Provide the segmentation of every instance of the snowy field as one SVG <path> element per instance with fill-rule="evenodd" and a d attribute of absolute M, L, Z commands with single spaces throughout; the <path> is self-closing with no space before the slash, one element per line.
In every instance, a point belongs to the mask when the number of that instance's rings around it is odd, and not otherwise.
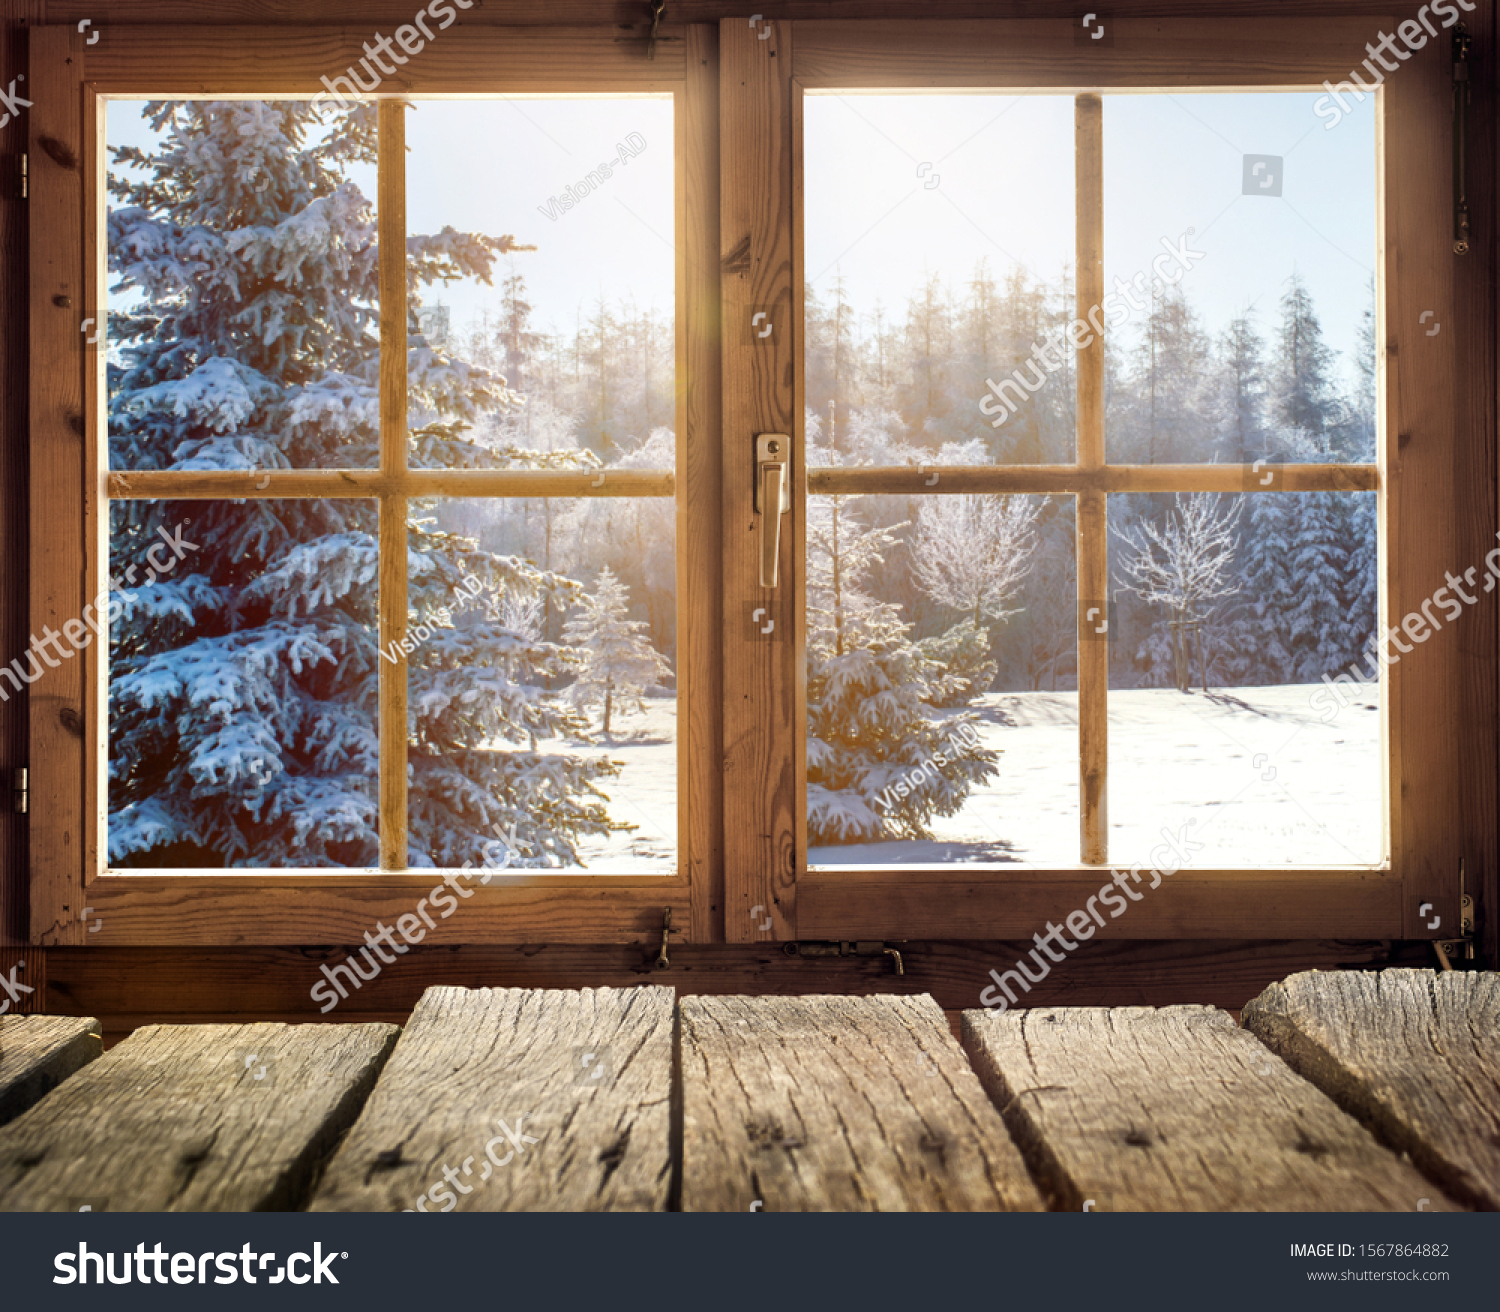
<path fill-rule="evenodd" d="M 1145 861 L 1164 827 L 1177 834 L 1192 820 L 1188 836 L 1206 846 L 1192 858 L 1195 867 L 1378 864 L 1382 857 L 1380 719 L 1374 700 L 1344 708 L 1330 725 L 1308 706 L 1315 687 L 1292 685 L 1185 694 L 1159 689 L 1110 692 L 1110 860 L 1116 865 Z M 1038 692 L 988 694 L 972 707 L 983 717 L 983 745 L 1003 752 L 997 776 L 973 792 L 961 813 L 934 821 L 934 840 L 813 848 L 809 864 L 878 866 L 934 863 L 1078 865 L 1077 694 Z M 633 833 L 580 845 L 591 873 L 665 873 L 675 867 L 675 702 L 648 701 L 646 714 L 622 717 L 613 744 L 582 749 L 555 742 L 548 747 L 610 756 L 625 763 L 620 777 L 607 786 L 612 813 L 641 827 Z"/>

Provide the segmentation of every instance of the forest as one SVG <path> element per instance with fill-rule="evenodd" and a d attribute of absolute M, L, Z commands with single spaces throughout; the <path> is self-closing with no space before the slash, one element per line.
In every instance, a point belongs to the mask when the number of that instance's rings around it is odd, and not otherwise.
<path fill-rule="evenodd" d="M 615 806 L 634 737 L 670 738 L 677 642 L 675 506 L 669 497 L 414 502 L 409 532 L 409 641 L 400 652 L 381 650 L 376 621 L 376 507 L 370 501 L 118 502 L 111 507 L 111 572 L 189 510 L 199 550 L 173 577 L 118 594 L 110 645 L 110 852 L 114 865 L 373 865 L 377 848 L 378 668 L 382 659 L 409 663 L 410 864 L 573 867 L 637 825 Z M 156 147 L 114 147 L 110 186 L 110 455 L 113 469 L 372 468 L 379 450 L 377 237 L 371 204 L 347 174 L 374 161 L 373 108 L 338 114 L 302 103 L 148 104 Z M 807 522 L 809 816 L 815 844 L 922 838 L 996 770 L 997 750 L 973 731 L 988 697 L 1076 688 L 1079 607 L 1070 498 L 931 495 L 810 498 Z M 526 261 L 546 259 L 545 234 L 485 235 L 445 230 L 407 237 L 412 467 L 672 471 L 677 460 L 674 321 L 666 314 L 603 298 L 544 315 L 528 301 Z M 1111 496 L 1110 682 L 1113 688 L 1234 688 L 1311 683 L 1354 662 L 1375 633 L 1377 579 L 1373 493 Z M 1073 461 L 1073 361 L 1059 338 L 1073 317 L 1071 277 L 978 264 L 960 284 L 926 277 L 891 309 L 855 310 L 838 275 L 806 295 L 804 459 L 810 464 L 943 466 Z M 1111 462 L 1369 462 L 1376 451 L 1374 302 L 1347 362 L 1328 347 L 1310 293 L 1291 267 L 1273 309 L 1207 326 L 1181 287 L 1153 285 L 1126 333 L 1106 337 L 1106 429 Z M 459 278 L 490 284 L 494 299 L 477 321 L 446 327 L 442 289 Z M 999 418 L 985 401 L 1007 375 L 1019 400 Z"/>

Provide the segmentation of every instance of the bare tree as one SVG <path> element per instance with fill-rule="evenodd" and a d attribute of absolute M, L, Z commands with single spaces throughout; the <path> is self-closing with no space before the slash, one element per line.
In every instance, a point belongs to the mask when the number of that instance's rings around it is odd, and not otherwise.
<path fill-rule="evenodd" d="M 1238 522 L 1243 506 L 1237 499 L 1226 505 L 1213 493 L 1177 494 L 1167 522 L 1160 528 L 1145 520 L 1116 535 L 1131 553 L 1122 564 L 1127 589 L 1147 603 L 1168 607 L 1177 690 L 1187 691 L 1190 680 L 1188 646 L 1190 633 L 1196 637 L 1202 685 L 1207 692 L 1207 669 L 1201 630 L 1215 600 L 1237 593 L 1239 585 L 1229 574 L 1238 542 Z"/>
<path fill-rule="evenodd" d="M 921 589 L 936 604 L 964 612 L 977 628 L 985 619 L 999 619 L 1016 612 L 1008 606 L 1031 567 L 1030 557 L 1035 543 L 1034 526 L 1046 500 L 1018 496 L 936 495 L 921 499 L 910 551 L 914 576 Z"/>

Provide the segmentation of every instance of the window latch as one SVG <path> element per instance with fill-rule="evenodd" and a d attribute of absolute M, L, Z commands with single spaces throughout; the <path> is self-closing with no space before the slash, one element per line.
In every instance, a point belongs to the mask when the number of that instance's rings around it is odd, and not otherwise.
<path fill-rule="evenodd" d="M 791 438 L 783 434 L 760 434 L 756 440 L 755 510 L 760 519 L 760 587 L 772 588 L 777 587 L 781 517 L 790 510 L 790 492 L 787 461 Z"/>

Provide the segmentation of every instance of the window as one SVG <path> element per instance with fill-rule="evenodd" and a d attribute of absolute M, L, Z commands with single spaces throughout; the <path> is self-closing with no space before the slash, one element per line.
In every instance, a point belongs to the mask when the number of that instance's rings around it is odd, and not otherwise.
<path fill-rule="evenodd" d="M 160 69 L 161 32 L 123 28 L 81 54 L 65 28 L 33 32 L 34 628 L 59 628 L 164 538 L 170 572 L 147 600 L 115 603 L 116 657 L 89 645 L 32 689 L 33 929 L 40 942 L 344 942 L 407 911 L 437 878 L 490 866 L 436 942 L 612 942 L 684 936 L 692 940 L 1025 937 L 1083 905 L 1120 864 L 1154 863 L 1157 844 L 1245 777 L 1231 825 L 1108 931 L 1130 937 L 1417 937 L 1422 902 L 1456 920 L 1460 865 L 1478 833 L 1441 824 L 1455 797 L 1484 795 L 1444 738 L 1472 733 L 1460 641 L 1414 643 L 1325 726 L 1302 705 L 1334 660 L 1257 652 L 1255 622 L 1319 566 L 1273 550 L 1243 598 L 1252 545 L 1282 536 L 1342 554 L 1326 606 L 1347 610 L 1348 647 L 1422 609 L 1448 572 L 1482 560 L 1491 514 L 1476 453 L 1458 449 L 1451 396 L 1462 346 L 1419 316 L 1454 323 L 1443 59 L 1411 60 L 1329 132 L 1315 90 L 1360 63 L 1368 23 L 1120 22 L 1109 46 L 1076 45 L 1066 21 L 772 23 L 670 28 L 651 53 L 612 32 L 471 28 L 437 35 L 385 93 L 342 115 L 305 108 L 359 53 L 355 38 L 314 29 L 303 43 L 198 31 L 180 72 Z M 236 286 L 216 307 L 270 362 L 220 379 L 218 424 L 192 423 L 191 372 L 166 362 L 204 299 L 201 282 L 158 259 L 161 215 L 105 217 L 111 180 L 149 200 L 146 154 L 110 164 L 123 113 L 147 100 L 184 102 L 250 144 L 300 132 L 296 145 L 225 185 L 301 231 L 234 236 L 276 286 L 276 260 L 317 260 L 311 303 Z M 1183 394 L 1205 331 L 1228 335 L 1272 261 L 1297 264 L 1297 280 L 1362 374 L 1364 408 L 1251 429 Z M 297 728 L 221 710 L 251 704 L 253 663 L 297 703 Z M 1296 213 L 1285 161 L 1301 155 L 1345 200 Z M 1203 250 L 1202 213 L 1226 252 L 1151 286 L 1158 248 Z M 1026 317 L 1076 334 L 1038 361 L 1018 338 Z M 512 145 L 521 135 L 589 140 L 578 160 Z M 215 644 L 242 653 L 237 672 L 177 669 Z M 1287 205 L 1241 190 L 1208 214 L 1227 165 Z M 962 350 L 947 339 L 956 276 L 972 318 Z M 126 248 L 154 292 L 110 293 Z M 107 375 L 128 335 L 157 364 Z M 1120 322 L 1106 300 L 1117 277 L 1141 293 Z M 1305 733 L 1306 753 L 1284 752 L 1269 723 Z M 887 744 L 860 738 L 873 695 Z M 464 339 L 488 303 L 499 328 Z"/>

